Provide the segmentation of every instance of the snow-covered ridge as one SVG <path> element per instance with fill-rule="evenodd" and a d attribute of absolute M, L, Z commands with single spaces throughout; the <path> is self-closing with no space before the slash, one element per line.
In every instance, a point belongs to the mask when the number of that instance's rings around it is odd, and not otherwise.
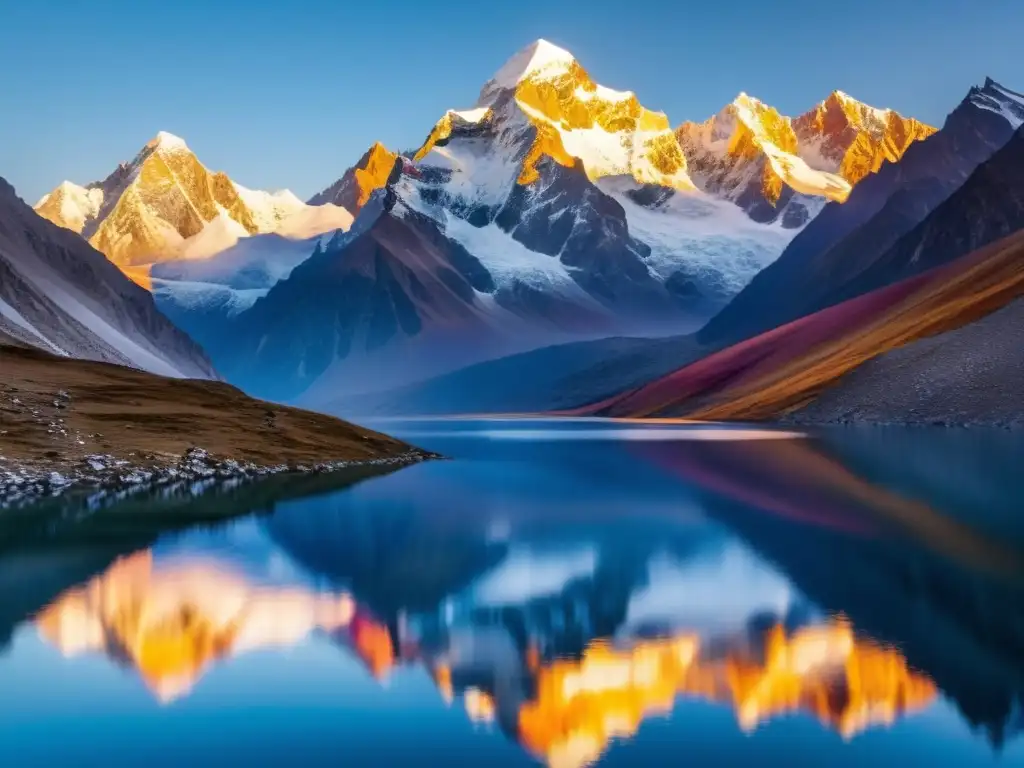
<path fill-rule="evenodd" d="M 1015 130 L 1024 124 L 1024 95 L 1008 89 L 988 77 L 983 86 L 972 88 L 969 98 L 972 103 L 979 108 L 999 114 L 1007 120 Z"/>
<path fill-rule="evenodd" d="M 426 165 L 442 167 L 453 172 L 453 183 L 473 199 L 503 197 L 506 192 L 509 175 L 522 181 L 533 177 L 528 167 L 511 168 L 525 155 L 534 163 L 539 152 L 521 150 L 520 140 L 534 126 L 541 129 L 539 153 L 556 157 L 562 164 L 571 164 L 570 157 L 579 159 L 591 180 L 609 176 L 629 175 L 642 183 L 650 183 L 682 190 L 695 189 L 686 172 L 685 161 L 666 115 L 641 107 L 632 92 L 614 90 L 595 83 L 569 52 L 544 40 L 538 40 L 509 59 L 482 89 L 475 109 L 447 111 L 415 157 Z M 471 144 L 468 139 L 446 144 L 445 140 L 461 127 L 481 124 L 489 119 L 495 139 Z M 489 183 L 496 188 L 494 194 L 468 190 L 459 177 L 472 180 L 472 186 Z M 481 164 L 488 165 L 489 171 L 476 168 Z"/>
<path fill-rule="evenodd" d="M 760 101 L 742 93 L 733 103 L 737 116 L 747 129 L 751 131 L 760 147 L 765 153 L 775 173 L 796 191 L 805 194 L 821 196 L 834 200 L 845 201 L 851 190 L 851 185 L 840 176 L 810 167 L 804 159 L 778 145 L 774 140 L 780 133 L 779 129 L 772 130 L 769 115 L 777 112 Z M 783 118 L 783 124 L 789 130 L 784 132 L 788 139 L 792 131 L 787 118 Z"/>
<path fill-rule="evenodd" d="M 871 107 L 838 90 L 798 118 L 788 117 L 756 98 L 742 92 L 720 112 L 703 123 L 684 122 L 676 132 L 685 153 L 691 175 L 700 189 L 764 212 L 766 204 L 778 208 L 794 193 L 803 196 L 800 203 L 804 210 L 803 220 L 792 223 L 803 224 L 826 201 L 845 201 L 854 185 L 886 161 L 896 162 L 909 145 L 932 134 L 935 129 L 902 116 L 892 110 Z"/>

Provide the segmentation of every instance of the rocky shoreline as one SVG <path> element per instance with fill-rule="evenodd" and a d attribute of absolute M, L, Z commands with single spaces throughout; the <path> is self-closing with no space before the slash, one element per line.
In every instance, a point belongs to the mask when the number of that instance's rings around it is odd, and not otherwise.
<path fill-rule="evenodd" d="M 262 465 L 230 459 L 217 459 L 201 448 L 190 448 L 180 457 L 163 460 L 154 457 L 138 462 L 100 454 L 90 455 L 78 463 L 61 462 L 17 461 L 0 455 L 0 510 L 19 507 L 72 492 L 93 494 L 97 503 L 101 500 L 117 500 L 141 491 L 164 488 L 176 492 L 184 488 L 196 496 L 211 485 L 246 482 L 268 476 L 286 474 L 318 474 L 335 472 L 354 467 L 398 467 L 442 457 L 416 448 L 393 456 L 366 459 L 328 461 L 309 464 Z"/>
<path fill-rule="evenodd" d="M 209 485 L 247 482 L 274 475 L 330 473 L 355 467 L 396 467 L 438 456 L 391 437 L 327 415 L 253 399 L 234 387 L 221 382 L 160 377 L 139 370 L 85 360 L 62 358 L 37 350 L 0 345 L 0 510 L 73 493 L 87 503 L 106 503 L 146 489 L 188 495 L 194 487 L 197 494 Z"/>

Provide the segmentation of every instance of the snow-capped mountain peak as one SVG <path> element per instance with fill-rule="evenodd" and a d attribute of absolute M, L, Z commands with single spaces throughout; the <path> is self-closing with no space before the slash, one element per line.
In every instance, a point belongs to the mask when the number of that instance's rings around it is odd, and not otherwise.
<path fill-rule="evenodd" d="M 146 148 L 154 150 L 161 150 L 167 152 L 191 152 L 184 139 L 180 137 L 165 131 L 159 131 L 154 138 L 147 143 Z"/>
<path fill-rule="evenodd" d="M 570 52 L 543 39 L 539 39 L 514 55 L 502 66 L 488 84 L 501 88 L 513 88 L 525 79 L 533 78 L 556 77 L 570 72 L 577 64 L 576 60 Z"/>
<path fill-rule="evenodd" d="M 453 134 L 486 133 L 499 139 L 490 145 L 487 163 L 492 183 L 504 190 L 510 182 L 529 183 L 537 178 L 535 164 L 546 156 L 569 168 L 580 161 L 590 180 L 611 176 L 631 176 L 637 181 L 688 191 L 694 188 L 686 173 L 685 159 L 665 114 L 644 108 L 631 91 L 619 91 L 597 84 L 569 52 L 540 39 L 513 56 L 482 89 L 474 109 L 447 111 L 415 156 L 418 162 L 441 167 L 461 177 L 472 178 L 472 188 L 487 182 L 481 169 L 482 158 L 459 154 L 447 142 Z M 473 197 L 503 197 L 505 193 L 486 194 L 478 190 Z M 465 149 L 480 150 L 478 141 Z"/>
<path fill-rule="evenodd" d="M 37 203 L 36 212 L 55 223 L 77 232 L 134 278 L 147 285 L 148 265 L 175 258 L 206 258 L 235 244 L 241 237 L 280 231 L 300 231 L 305 239 L 315 227 L 346 228 L 351 216 L 334 206 L 322 216 L 308 216 L 307 206 L 288 190 L 269 192 L 249 189 L 235 182 L 224 173 L 211 171 L 202 164 L 181 137 L 162 131 L 145 144 L 130 163 L 121 163 L 105 180 L 80 187 L 67 181 Z M 290 230 L 287 225 L 297 216 L 301 217 Z"/>
<path fill-rule="evenodd" d="M 86 188 L 65 180 L 55 189 L 41 198 L 34 207 L 39 214 L 80 234 L 88 223 L 97 216 L 103 204 L 104 198 L 103 190 L 98 188 Z"/>
<path fill-rule="evenodd" d="M 977 107 L 1003 116 L 1015 130 L 1024 124 L 1024 94 L 1018 93 L 1007 88 L 990 78 L 986 78 L 984 85 L 972 87 L 968 96 L 968 100 Z"/>
<path fill-rule="evenodd" d="M 905 118 L 894 110 L 877 108 L 862 102 L 842 91 L 835 90 L 825 99 L 806 113 L 791 121 L 799 143 L 799 154 L 809 165 L 838 175 L 852 185 L 857 183 L 865 176 L 875 171 L 886 161 L 896 162 L 911 144 L 932 135 L 936 129 L 911 118 Z"/>

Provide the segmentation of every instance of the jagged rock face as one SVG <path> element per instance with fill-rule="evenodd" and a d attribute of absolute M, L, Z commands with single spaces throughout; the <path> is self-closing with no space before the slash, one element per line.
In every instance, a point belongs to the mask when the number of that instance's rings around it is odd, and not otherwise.
<path fill-rule="evenodd" d="M 360 159 L 355 166 L 349 168 L 341 178 L 329 187 L 308 200 L 308 205 L 319 205 L 330 203 L 343 207 L 355 216 L 368 201 L 372 192 L 384 186 L 398 156 L 379 143 L 375 143 Z"/>
<path fill-rule="evenodd" d="M 761 272 L 699 333 L 703 341 L 717 345 L 749 337 L 823 308 L 852 295 L 859 275 L 867 270 L 964 183 L 972 173 L 1010 140 L 1016 128 L 1024 124 L 1024 97 L 989 80 L 982 87 L 975 87 L 949 116 L 941 130 L 922 141 L 912 143 L 898 163 L 884 163 L 877 173 L 866 176 L 854 189 L 846 203 L 827 205 L 817 218 L 793 239 L 778 260 Z"/>
<path fill-rule="evenodd" d="M 197 378 L 217 378 L 203 351 L 191 339 L 172 325 L 155 307 L 152 296 L 132 282 L 80 236 L 48 222 L 17 198 L 14 190 L 0 178 L 0 338 L 10 337 L 56 354 L 125 365 L 164 375 Z"/>
<path fill-rule="evenodd" d="M 884 161 L 897 162 L 913 142 L 922 140 L 935 133 L 936 129 L 911 118 L 905 118 L 892 110 L 881 110 L 871 107 L 837 91 L 811 110 L 792 121 L 792 127 L 799 144 L 799 155 L 812 166 L 817 165 L 838 174 L 853 186 L 868 174 L 876 172 Z"/>
<path fill-rule="evenodd" d="M 700 189 L 733 200 L 755 220 L 763 222 L 781 220 L 784 226 L 795 228 L 805 225 L 827 200 L 845 202 L 852 187 L 887 160 L 896 161 L 910 144 L 933 133 L 934 129 L 889 110 L 878 110 L 837 92 L 808 113 L 794 120 L 744 93 L 705 123 L 684 123 L 675 131 L 687 159 L 691 177 Z"/>

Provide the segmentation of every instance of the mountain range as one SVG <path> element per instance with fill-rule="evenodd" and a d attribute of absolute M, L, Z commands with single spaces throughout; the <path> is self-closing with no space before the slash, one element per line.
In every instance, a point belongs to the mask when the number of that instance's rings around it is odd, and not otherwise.
<path fill-rule="evenodd" d="M 858 364 L 916 338 L 956 329 L 1013 300 L 1019 261 L 1013 239 L 967 259 L 967 254 L 1019 230 L 1020 128 L 1024 120 L 1024 97 L 990 80 L 969 92 L 938 132 L 912 145 L 899 162 L 885 163 L 855 187 L 845 202 L 829 202 L 782 253 L 696 334 L 658 339 L 614 339 L 554 347 L 482 364 L 397 390 L 338 400 L 335 407 L 353 413 L 543 410 L 590 403 L 583 411 L 630 415 L 675 413 L 720 418 L 772 418 L 810 401 Z M 969 370 L 959 385 L 942 397 L 957 407 L 938 412 L 922 408 L 910 393 L 928 391 L 920 386 L 906 391 L 914 415 L 900 414 L 900 405 L 888 409 L 889 420 L 932 418 L 945 422 L 1011 419 L 1016 387 L 996 387 L 1001 401 L 977 399 L 973 410 L 965 393 L 981 388 L 981 375 L 987 383 L 1016 381 L 1012 335 L 1004 331 L 986 345 L 993 350 L 1002 343 L 1007 351 L 998 362 L 985 357 L 985 369 L 959 358 L 935 357 L 957 371 Z M 817 375 L 791 389 L 802 394 L 773 410 L 703 410 L 709 398 L 722 403 L 740 391 L 758 393 L 775 378 L 792 382 L 797 358 L 816 366 Z M 972 281 L 985 273 L 1000 286 L 997 300 Z M 833 369 L 827 361 L 827 348 L 844 361 Z M 856 359 L 846 353 L 854 340 L 864 346 Z M 499 383 L 517 374 L 515 393 Z M 1012 324 L 1014 308 L 999 316 Z M 646 403 L 634 409 L 609 404 Z M 638 388 L 650 383 L 651 400 Z"/>
<path fill-rule="evenodd" d="M 205 168 L 182 140 L 163 133 L 104 181 L 83 187 L 66 182 L 36 205 L 40 214 L 82 234 L 136 279 L 151 288 L 161 309 L 202 343 L 228 378 L 261 395 L 323 404 L 344 393 L 409 381 L 544 344 L 628 332 L 646 335 L 695 330 L 772 260 L 829 199 L 844 200 L 854 184 L 934 130 L 889 110 L 874 109 L 838 91 L 797 119 L 787 117 L 744 93 L 707 122 L 672 125 L 667 116 L 642 106 L 634 93 L 599 86 L 569 52 L 540 39 L 515 55 L 483 87 L 473 108 L 446 111 L 410 158 L 376 144 L 335 182 L 304 204 L 289 193 L 257 193 Z M 357 217 L 357 227 L 345 237 L 349 213 Z"/>
<path fill-rule="evenodd" d="M 976 290 L 965 296 L 965 276 L 1005 276 L 1013 270 L 1014 239 L 971 257 L 971 253 L 1019 230 L 1013 177 L 1015 132 L 1024 122 L 1024 97 L 990 79 L 971 90 L 938 130 L 894 111 L 865 104 L 838 90 L 794 118 L 743 92 L 706 121 L 675 124 L 627 92 L 599 85 L 568 51 L 540 39 L 511 57 L 482 87 L 472 108 L 446 110 L 417 149 L 401 154 L 376 143 L 334 182 L 304 203 L 289 192 L 256 192 L 203 165 L 182 139 L 162 132 L 105 179 L 82 187 L 67 181 L 37 203 L 38 214 L 87 240 L 133 280 L 150 290 L 158 310 L 201 345 L 221 376 L 257 395 L 345 413 L 573 408 L 574 412 L 621 414 L 696 413 L 792 373 L 797 359 L 813 360 L 817 375 L 772 406 L 707 411 L 725 417 L 776 417 L 805 405 L 856 365 L 917 339 L 954 330 L 1002 306 Z M 821 361 L 825 344 L 842 350 L 854 338 L 866 344 L 864 356 L 832 368 Z M 931 311 L 930 323 L 907 323 L 909 305 Z M 881 344 L 867 325 L 886 325 Z M 1015 297 L 1009 276 L 1002 299 Z"/>

